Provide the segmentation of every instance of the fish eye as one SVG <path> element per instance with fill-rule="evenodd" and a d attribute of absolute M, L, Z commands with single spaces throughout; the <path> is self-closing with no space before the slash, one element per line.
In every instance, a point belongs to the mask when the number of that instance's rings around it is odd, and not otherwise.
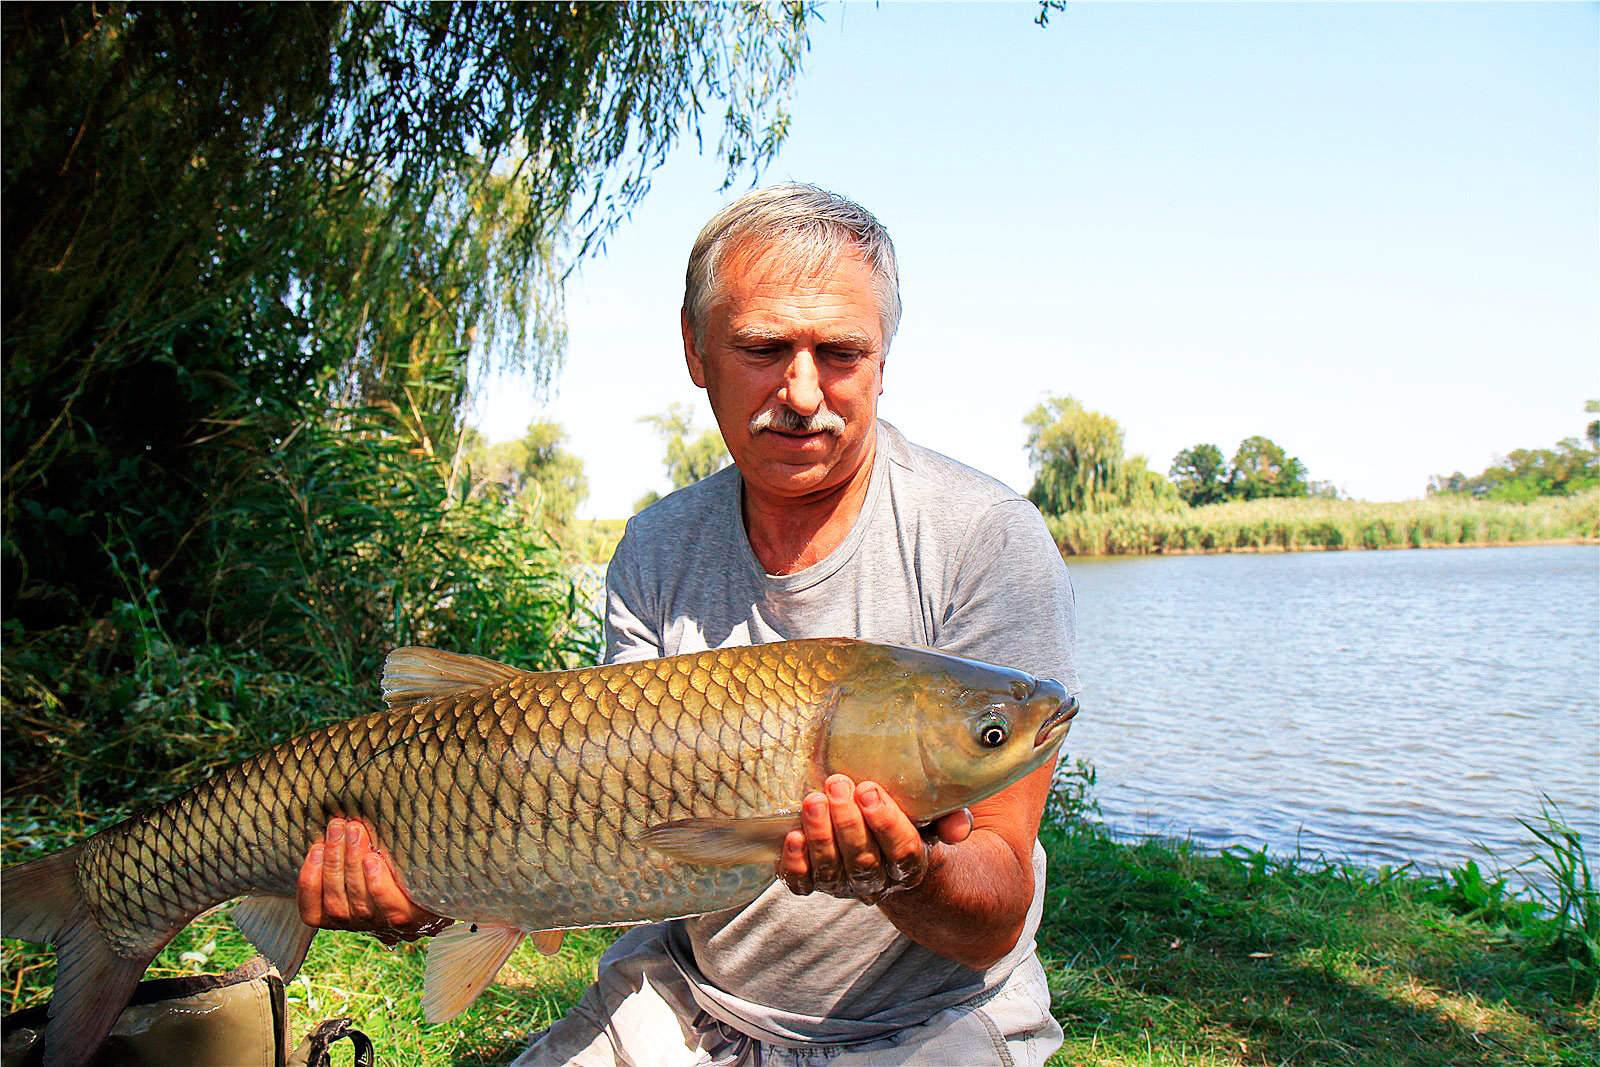
<path fill-rule="evenodd" d="M 1009 726 L 1006 720 L 998 715 L 990 715 L 981 720 L 976 731 L 976 737 L 980 744 L 987 748 L 999 748 L 1004 744 L 1009 735 Z"/>

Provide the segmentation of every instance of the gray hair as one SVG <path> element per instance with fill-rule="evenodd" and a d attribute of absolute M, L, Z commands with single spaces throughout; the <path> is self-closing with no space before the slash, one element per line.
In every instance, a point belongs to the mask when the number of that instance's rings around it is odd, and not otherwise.
<path fill-rule="evenodd" d="M 725 206 L 701 230 L 691 250 L 686 275 L 684 310 L 697 343 L 702 334 L 708 314 L 720 294 L 719 270 L 728 253 L 752 243 L 781 251 L 785 260 L 806 271 L 827 269 L 849 250 L 859 254 L 871 269 L 881 323 L 885 355 L 897 330 L 901 314 L 898 270 L 894 248 L 887 230 L 870 212 L 851 200 L 811 184 L 791 183 L 753 190 Z"/>

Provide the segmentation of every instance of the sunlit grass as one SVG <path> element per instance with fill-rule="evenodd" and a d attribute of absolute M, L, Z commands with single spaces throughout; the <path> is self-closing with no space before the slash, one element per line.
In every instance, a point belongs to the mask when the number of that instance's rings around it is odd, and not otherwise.
<path fill-rule="evenodd" d="M 1181 842 L 1118 843 L 1094 826 L 1047 827 L 1043 836 L 1051 859 L 1047 917 L 1038 941 L 1067 1043 L 1052 1064 L 1305 1063 L 1362 1064 L 1594 1064 L 1600 1049 L 1600 1016 L 1591 984 L 1576 991 L 1538 946 L 1499 927 L 1459 917 L 1431 900 L 1431 879 L 1338 866 L 1275 861 L 1261 853 L 1209 854 Z"/>
<path fill-rule="evenodd" d="M 1046 521 L 1062 552 L 1069 555 L 1097 555 L 1402 548 L 1600 540 L 1600 489 L 1576 497 L 1546 497 L 1524 504 L 1445 496 L 1391 503 L 1310 499 L 1278 499 L 1241 501 L 1176 510 L 1126 510 L 1049 516 Z"/>

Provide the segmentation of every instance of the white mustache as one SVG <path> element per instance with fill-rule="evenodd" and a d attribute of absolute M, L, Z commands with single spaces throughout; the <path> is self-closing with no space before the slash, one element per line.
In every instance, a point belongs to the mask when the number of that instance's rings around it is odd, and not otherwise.
<path fill-rule="evenodd" d="M 827 433 L 840 437 L 845 429 L 845 419 L 823 406 L 808 416 L 803 416 L 785 405 L 774 405 L 764 409 L 749 421 L 749 432 L 754 435 L 770 430 L 794 434 Z"/>

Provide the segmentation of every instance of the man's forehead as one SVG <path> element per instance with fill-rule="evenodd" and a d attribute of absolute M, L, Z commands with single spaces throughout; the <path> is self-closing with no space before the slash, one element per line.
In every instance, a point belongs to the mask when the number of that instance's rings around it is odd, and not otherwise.
<path fill-rule="evenodd" d="M 861 270 L 870 276 L 870 265 L 857 250 L 847 247 L 837 251 L 824 245 L 812 246 L 796 246 L 777 241 L 747 240 L 729 250 L 720 266 L 724 281 L 741 280 L 751 284 L 770 286 L 798 286 L 828 279 L 843 270 L 853 274 Z"/>

